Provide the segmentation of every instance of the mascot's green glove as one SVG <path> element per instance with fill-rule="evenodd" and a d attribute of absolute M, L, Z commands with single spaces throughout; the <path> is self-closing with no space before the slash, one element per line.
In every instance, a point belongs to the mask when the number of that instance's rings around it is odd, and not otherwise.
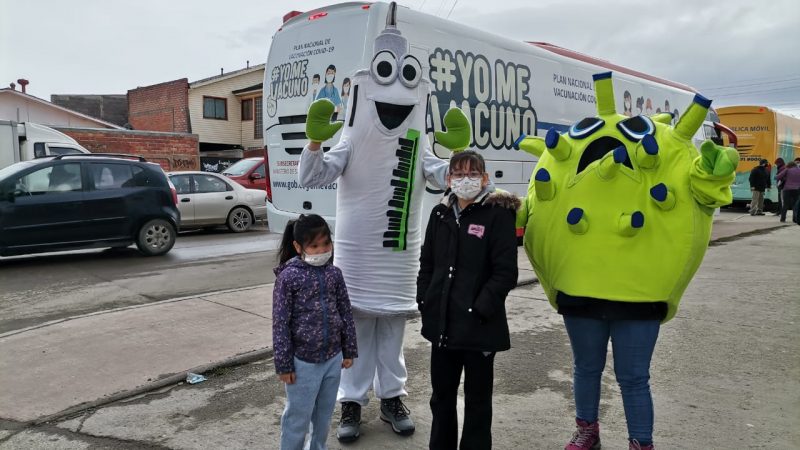
<path fill-rule="evenodd" d="M 306 130 L 306 135 L 311 141 L 320 143 L 325 141 L 334 136 L 339 129 L 343 126 L 343 122 L 331 122 L 330 119 L 335 110 L 335 106 L 329 99 L 318 99 L 311 104 L 307 113 Z"/>
<path fill-rule="evenodd" d="M 467 148 L 471 141 L 472 133 L 470 121 L 463 111 L 457 108 L 450 108 L 446 113 L 444 117 L 444 125 L 447 132 L 435 132 L 436 141 L 453 152 L 459 152 Z"/>
<path fill-rule="evenodd" d="M 739 161 L 738 153 L 735 149 L 716 145 L 711 141 L 707 140 L 701 146 L 700 151 L 701 155 L 694 160 L 690 168 L 690 185 L 692 194 L 696 201 L 707 208 L 709 213 L 714 209 L 731 203 L 732 197 L 730 186 L 735 178 L 735 171 Z"/>
<path fill-rule="evenodd" d="M 739 161 L 739 156 L 737 151 L 730 147 L 726 147 L 715 145 L 711 140 L 706 140 L 701 146 L 700 150 L 701 154 L 701 167 L 709 174 L 716 176 L 726 176 L 734 173 Z"/>

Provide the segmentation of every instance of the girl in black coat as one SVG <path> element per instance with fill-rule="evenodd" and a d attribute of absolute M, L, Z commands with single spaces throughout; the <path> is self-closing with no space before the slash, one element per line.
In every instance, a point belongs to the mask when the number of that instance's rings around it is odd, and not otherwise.
<path fill-rule="evenodd" d="M 515 229 L 515 212 L 520 202 L 514 195 L 494 193 L 489 183 L 483 158 L 475 152 L 465 151 L 451 157 L 448 180 L 452 193 L 433 209 L 429 220 L 420 260 L 421 265 L 417 283 L 417 302 L 422 315 L 422 335 L 433 344 L 431 363 L 432 396 L 430 401 L 433 417 L 430 441 L 430 449 L 456 449 L 458 432 L 456 404 L 462 369 L 465 375 L 465 413 L 460 449 L 491 449 L 493 369 L 495 352 L 510 349 L 510 342 L 505 305 L 506 297 L 517 281 L 517 243 Z"/>

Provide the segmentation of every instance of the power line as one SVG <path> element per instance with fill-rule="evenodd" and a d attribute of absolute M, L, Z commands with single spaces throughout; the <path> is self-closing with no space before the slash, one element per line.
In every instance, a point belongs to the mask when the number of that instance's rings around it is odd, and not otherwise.
<path fill-rule="evenodd" d="M 776 84 L 799 80 L 800 80 L 800 77 L 793 77 L 789 78 L 772 81 L 769 81 L 754 83 L 731 85 L 715 87 L 711 87 L 700 89 L 703 91 L 711 91 L 733 89 L 744 87 L 759 86 L 763 85 Z"/>
<path fill-rule="evenodd" d="M 800 106 L 800 101 L 785 101 L 783 102 L 766 102 L 770 105 L 789 106 L 796 105 Z"/>
<path fill-rule="evenodd" d="M 439 7 L 437 10 L 435 15 L 438 16 L 443 6 L 444 6 L 445 0 L 441 0 Z"/>
<path fill-rule="evenodd" d="M 799 86 L 785 87 L 773 89 L 750 91 L 740 92 L 736 93 L 720 94 L 713 95 L 713 97 L 720 98 L 734 97 L 761 94 L 775 93 L 791 91 L 795 90 L 800 89 L 800 84 Z"/>
<path fill-rule="evenodd" d="M 773 77 L 762 77 L 746 79 L 738 80 L 737 83 L 744 83 L 757 81 L 766 80 L 773 80 L 777 77 L 771 76 Z M 714 88 L 714 86 L 712 86 L 708 88 Z M 782 78 L 778 78 L 779 80 Z M 794 77 L 793 75 L 792 78 Z"/>
<path fill-rule="evenodd" d="M 455 0 L 452 7 L 451 8 L 446 17 L 446 18 L 450 19 L 449 18 L 453 11 L 459 0 Z"/>

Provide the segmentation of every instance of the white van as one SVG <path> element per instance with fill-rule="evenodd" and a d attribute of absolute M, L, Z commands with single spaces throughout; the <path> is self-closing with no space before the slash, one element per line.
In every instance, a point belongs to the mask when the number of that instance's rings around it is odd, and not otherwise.
<path fill-rule="evenodd" d="M 89 151 L 72 138 L 52 128 L 39 124 L 29 122 L 21 123 L 0 120 L 0 169 L 17 162 L 24 161 L 46 156 L 66 154 L 89 153 Z"/>
<path fill-rule="evenodd" d="M 471 120 L 473 128 L 472 148 L 481 152 L 487 162 L 487 170 L 496 186 L 521 196 L 525 194 L 537 158 L 515 149 L 513 144 L 520 135 L 543 135 L 551 128 L 561 131 L 582 118 L 596 115 L 592 74 L 612 70 L 618 111 L 628 115 L 668 112 L 677 116 L 687 108 L 696 92 L 690 87 L 651 76 L 546 43 L 515 41 L 400 6 L 397 11 L 397 27 L 409 41 L 411 52 L 423 64 L 423 73 L 433 83 L 427 122 L 430 142 L 434 142 L 433 130 L 441 130 L 444 113 L 452 106 L 460 107 Z M 313 188 L 300 188 L 297 179 L 297 166 L 300 154 L 306 142 L 305 123 L 308 106 L 316 98 L 328 98 L 337 105 L 337 120 L 345 120 L 350 78 L 355 71 L 370 67 L 374 38 L 385 26 L 389 3 L 352 3 L 335 4 L 304 13 L 291 12 L 284 17 L 284 25 L 274 34 L 266 65 L 264 85 L 264 132 L 272 191 L 272 201 L 268 203 L 268 220 L 272 230 L 282 232 L 287 221 L 302 213 L 312 212 L 322 215 L 334 226 L 337 184 Z M 441 192 L 430 189 L 425 201 L 431 207 L 440 198 Z M 701 128 L 696 137 L 698 143 L 708 137 L 703 133 L 716 133 L 713 125 Z M 443 158 L 449 158 L 449 151 L 433 143 L 434 153 Z M 323 144 L 325 149 L 338 141 L 338 135 Z"/>

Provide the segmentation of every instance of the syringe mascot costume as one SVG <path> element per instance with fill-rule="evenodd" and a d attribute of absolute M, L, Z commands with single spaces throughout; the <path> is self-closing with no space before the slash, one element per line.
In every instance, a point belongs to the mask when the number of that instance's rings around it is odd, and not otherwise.
<path fill-rule="evenodd" d="M 578 444 L 600 437 L 597 419 L 600 385 L 609 336 L 613 345 L 616 375 L 621 388 L 631 438 L 641 443 L 651 442 L 653 412 L 649 388 L 649 364 L 660 324 L 673 318 L 683 293 L 702 260 L 709 242 L 714 208 L 731 203 L 731 186 L 738 161 L 736 150 L 705 141 L 698 154 L 691 138 L 703 123 L 711 102 L 698 94 L 675 126 L 670 126 L 671 114 L 628 117 L 616 113 L 610 72 L 594 75 L 598 116 L 580 120 L 563 135 L 551 129 L 544 138 L 522 136 L 518 141 L 519 148 L 539 157 L 517 224 L 525 227 L 524 247 L 552 306 L 562 314 L 571 341 L 575 365 L 574 377 Z"/>
<path fill-rule="evenodd" d="M 352 79 L 352 93 L 347 106 L 344 122 L 330 123 L 334 105 L 326 100 L 318 100 L 309 107 L 306 131 L 310 141 L 301 155 L 298 172 L 301 186 L 321 186 L 338 180 L 334 253 L 334 264 L 342 270 L 354 311 L 359 355 L 352 368 L 343 371 L 338 397 L 342 405 L 342 419 L 336 434 L 342 442 L 358 439 L 361 407 L 367 405 L 370 386 L 381 401 L 381 419 L 390 423 L 397 434 L 413 434 L 414 425 L 401 398 L 407 395 L 405 384 L 407 377 L 402 347 L 406 319 L 417 312 L 415 294 L 421 244 L 421 210 L 426 181 L 440 189 L 445 189 L 448 163 L 432 154 L 426 131 L 426 114 L 430 92 L 429 80 L 424 79 L 420 62 L 410 54 L 407 41 L 396 27 L 396 5 L 391 2 L 386 27 L 375 40 L 371 68 L 356 72 Z M 443 120 L 448 132 L 435 132 L 436 142 L 453 151 L 464 150 L 471 140 L 471 129 L 468 118 L 459 109 L 450 109 Z M 319 151 L 320 142 L 330 139 L 344 125 L 339 142 L 326 153 Z"/>

